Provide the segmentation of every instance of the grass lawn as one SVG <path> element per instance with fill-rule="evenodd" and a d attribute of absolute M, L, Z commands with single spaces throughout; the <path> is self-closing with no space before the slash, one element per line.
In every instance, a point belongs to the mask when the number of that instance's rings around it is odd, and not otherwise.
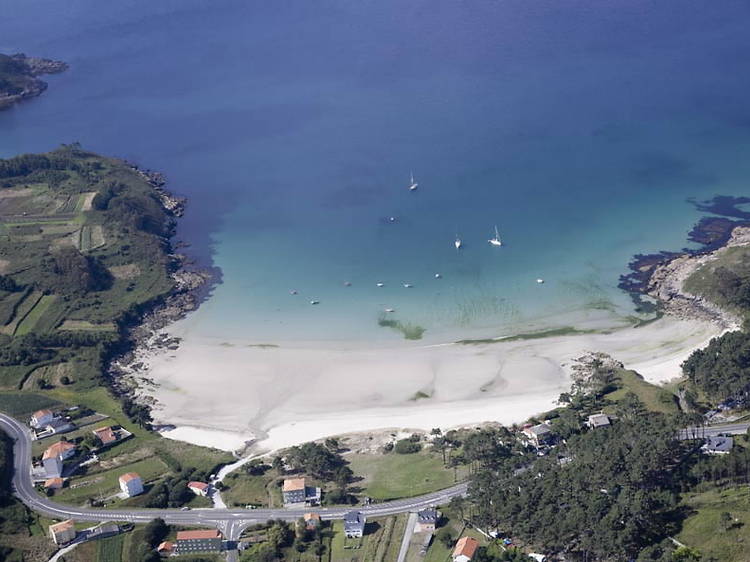
<path fill-rule="evenodd" d="M 356 560 L 364 560 L 361 544 L 367 540 L 366 535 L 362 540 L 351 539 L 347 539 L 344 534 L 343 527 L 343 521 L 338 520 L 333 522 L 333 527 L 334 535 L 331 542 L 330 557 L 330 562 L 352 562 Z"/>
<path fill-rule="evenodd" d="M 103 539 L 97 541 L 97 562 L 123 562 L 123 546 L 125 538 L 123 534 L 121 534 Z"/>
<path fill-rule="evenodd" d="M 378 454 L 349 455 L 345 457 L 350 463 L 350 467 L 356 476 L 360 476 L 364 479 L 353 486 L 362 488 L 362 494 L 377 500 L 386 500 L 417 496 L 445 488 L 454 484 L 454 469 L 444 468 L 441 455 L 424 451 L 418 453 L 401 455 L 392 452 L 384 455 Z M 462 475 L 459 471 L 458 478 L 461 479 Z"/>
<path fill-rule="evenodd" d="M 634 393 L 644 404 L 649 410 L 669 414 L 678 413 L 679 409 L 676 396 L 669 391 L 661 387 L 648 383 L 639 375 L 633 371 L 627 370 L 620 370 L 617 375 L 617 384 L 620 388 L 605 395 L 605 398 L 613 402 L 617 402 L 623 399 L 628 392 Z"/>
<path fill-rule="evenodd" d="M 712 556 L 718 560 L 750 560 L 750 490 L 745 486 L 685 495 L 682 503 L 694 511 L 684 522 L 682 531 L 675 537 L 680 541 L 701 551 L 704 557 Z M 734 528 L 724 531 L 720 523 L 720 515 L 726 511 L 736 520 Z"/>
<path fill-rule="evenodd" d="M 61 403 L 52 397 L 40 394 L 24 393 L 0 393 L 0 411 L 13 416 L 23 422 L 26 423 L 33 412 L 40 409 L 58 406 Z"/>
<path fill-rule="evenodd" d="M 128 472 L 135 472 L 140 475 L 145 484 L 159 477 L 168 471 L 167 466 L 156 456 L 136 462 L 117 467 L 107 471 L 76 476 L 71 479 L 69 486 L 57 492 L 54 497 L 56 501 L 78 505 L 90 498 L 107 497 L 120 491 L 118 476 Z M 117 506 L 122 500 L 108 501 L 110 507 Z"/>
<path fill-rule="evenodd" d="M 228 475 L 224 480 L 224 484 L 230 488 L 221 492 L 222 497 L 227 505 L 243 506 L 248 504 L 261 505 L 269 505 L 269 500 L 275 496 L 269 493 L 268 486 L 275 479 L 272 473 L 261 476 L 253 476 L 240 472 L 235 472 Z"/>
<path fill-rule="evenodd" d="M 361 539 L 347 539 L 343 532 L 343 521 L 333 521 L 333 529 L 334 533 L 330 548 L 330 562 L 390 562 L 397 559 L 401 541 L 406 524 L 407 514 L 402 514 L 397 516 L 372 520 L 368 520 L 365 532 L 365 536 Z"/>

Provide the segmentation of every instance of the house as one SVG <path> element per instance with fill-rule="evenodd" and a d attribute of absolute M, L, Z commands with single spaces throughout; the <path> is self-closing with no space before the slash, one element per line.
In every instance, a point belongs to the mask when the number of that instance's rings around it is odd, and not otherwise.
<path fill-rule="evenodd" d="M 117 441 L 117 437 L 111 426 L 109 427 L 103 427 L 93 430 L 93 434 L 97 437 L 103 446 L 109 445 Z"/>
<path fill-rule="evenodd" d="M 313 531 L 320 527 L 321 522 L 321 518 L 319 514 L 315 513 L 306 513 L 303 517 L 305 524 L 305 529 L 308 531 Z"/>
<path fill-rule="evenodd" d="M 124 474 L 119 477 L 120 488 L 126 497 L 132 497 L 141 494 L 144 490 L 142 481 L 139 475 L 134 472 L 130 472 Z"/>
<path fill-rule="evenodd" d="M 44 481 L 44 488 L 53 490 L 60 489 L 63 487 L 64 480 L 59 477 L 54 478 L 50 478 Z"/>
<path fill-rule="evenodd" d="M 434 533 L 439 515 L 437 511 L 433 508 L 429 508 L 418 512 L 417 515 L 417 522 L 415 528 L 415 532 L 419 533 L 422 532 Z"/>
<path fill-rule="evenodd" d="M 210 485 L 206 483 L 196 481 L 188 482 L 187 486 L 195 495 L 207 497 L 210 490 Z"/>
<path fill-rule="evenodd" d="M 321 498 L 321 489 L 318 487 L 312 487 L 306 486 L 306 480 L 302 477 L 290 478 L 284 480 L 282 491 L 284 503 L 285 507 L 312 505 L 319 503 Z"/>
<path fill-rule="evenodd" d="M 51 410 L 47 409 L 44 409 L 37 411 L 31 416 L 30 425 L 35 428 L 41 428 L 52 423 L 55 419 L 55 417 Z"/>
<path fill-rule="evenodd" d="M 538 447 L 550 441 L 553 436 L 552 430 L 549 425 L 544 423 L 533 426 L 528 426 L 523 429 L 523 433 L 529 440 L 532 444 Z"/>
<path fill-rule="evenodd" d="M 53 542 L 57 545 L 62 545 L 70 542 L 75 539 L 76 535 L 74 520 L 70 519 L 60 523 L 54 524 L 49 526 L 49 532 Z"/>
<path fill-rule="evenodd" d="M 177 533 L 174 549 L 175 553 L 179 555 L 210 552 L 220 552 L 222 544 L 222 534 L 217 530 L 195 530 L 193 531 L 181 531 Z"/>
<path fill-rule="evenodd" d="M 158 545 L 157 550 L 158 553 L 163 556 L 171 556 L 174 550 L 174 543 L 170 541 L 164 541 Z"/>
<path fill-rule="evenodd" d="M 360 538 L 364 535 L 364 531 L 366 522 L 366 518 L 362 512 L 352 511 L 345 514 L 344 519 L 344 530 L 346 538 Z"/>
<path fill-rule="evenodd" d="M 707 454 L 716 455 L 720 455 L 729 454 L 733 447 L 733 438 L 722 436 L 711 436 L 706 439 L 705 443 L 701 446 L 701 451 Z"/>
<path fill-rule="evenodd" d="M 75 445 L 67 441 L 61 441 L 52 445 L 45 450 L 42 457 L 42 462 L 47 479 L 58 478 L 62 476 L 64 461 L 75 455 Z"/>
<path fill-rule="evenodd" d="M 453 562 L 467 562 L 471 561 L 479 545 L 478 541 L 471 537 L 462 537 L 457 542 L 452 554 L 452 558 Z"/>
<path fill-rule="evenodd" d="M 610 419 L 606 414 L 600 413 L 588 416 L 587 422 L 587 426 L 591 429 L 595 429 L 601 427 L 605 427 L 610 426 Z"/>

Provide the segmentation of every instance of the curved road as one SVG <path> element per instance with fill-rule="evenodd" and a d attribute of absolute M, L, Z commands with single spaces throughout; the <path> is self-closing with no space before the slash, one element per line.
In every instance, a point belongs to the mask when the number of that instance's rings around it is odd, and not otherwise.
<path fill-rule="evenodd" d="M 25 426 L 10 416 L 0 413 L 0 428 L 14 439 L 14 472 L 12 481 L 15 495 L 32 510 L 53 518 L 86 521 L 127 521 L 137 523 L 145 523 L 157 517 L 164 519 L 167 523 L 189 526 L 207 526 L 218 528 L 228 540 L 237 540 L 244 529 L 250 525 L 272 519 L 297 520 L 310 510 L 310 508 L 296 509 L 195 509 L 188 511 L 177 509 L 131 509 L 125 508 L 113 510 L 74 507 L 57 503 L 39 495 L 31 479 L 31 439 L 29 431 Z M 460 483 L 444 490 L 412 498 L 358 507 L 332 507 L 315 509 L 323 519 L 342 519 L 346 512 L 357 509 L 369 517 L 394 515 L 446 503 L 453 497 L 465 495 L 467 491 L 467 483 Z"/>

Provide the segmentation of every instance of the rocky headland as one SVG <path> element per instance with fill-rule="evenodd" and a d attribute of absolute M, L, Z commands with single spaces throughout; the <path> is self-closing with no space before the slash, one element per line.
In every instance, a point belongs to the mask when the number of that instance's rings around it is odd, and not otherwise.
<path fill-rule="evenodd" d="M 731 248 L 750 245 L 750 224 L 747 214 L 739 207 L 747 202 L 746 198 L 718 196 L 709 201 L 700 202 L 690 201 L 700 210 L 726 216 L 703 217 L 687 235 L 690 241 L 700 245 L 697 249 L 686 248 L 678 252 L 666 252 L 644 255 L 636 255 L 629 265 L 630 273 L 621 277 L 619 286 L 630 293 L 637 305 L 642 309 L 654 308 L 660 312 L 684 319 L 696 319 L 710 321 L 724 330 L 734 330 L 741 326 L 742 320 L 732 312 L 724 309 L 700 295 L 692 294 L 685 289 L 685 281 L 701 267 L 718 259 Z M 653 300 L 645 300 L 644 295 Z"/>
<path fill-rule="evenodd" d="M 44 58 L 30 57 L 21 53 L 8 56 L 0 54 L 0 110 L 7 108 L 23 100 L 41 95 L 47 89 L 48 84 L 39 78 L 39 75 L 60 73 L 68 69 L 67 63 Z"/>

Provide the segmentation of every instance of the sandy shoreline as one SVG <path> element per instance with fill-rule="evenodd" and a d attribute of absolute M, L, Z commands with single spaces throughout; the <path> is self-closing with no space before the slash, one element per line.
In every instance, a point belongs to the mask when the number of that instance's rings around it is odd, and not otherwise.
<path fill-rule="evenodd" d="M 555 407 L 556 398 L 570 386 L 569 367 L 575 359 L 590 351 L 605 352 L 652 383 L 663 383 L 681 376 L 680 364 L 694 351 L 725 331 L 737 328 L 737 319 L 704 300 L 682 291 L 683 283 L 691 273 L 732 246 L 750 244 L 750 229 L 737 227 L 725 247 L 701 254 L 679 255 L 658 266 L 651 275 L 647 292 L 662 303 L 666 316 L 645 325 L 583 331 L 567 335 L 466 344 L 448 343 L 437 345 L 402 342 L 384 345 L 350 342 L 276 342 L 268 347 L 245 341 L 219 342 L 192 337 L 189 321 L 170 325 L 165 334 L 182 339 L 179 349 L 154 354 L 146 345 L 140 358 L 140 395 L 153 402 L 155 422 L 178 426 L 164 436 L 228 450 L 245 449 L 257 454 L 333 435 L 390 428 L 426 430 L 496 422 L 509 425 Z"/>
<path fill-rule="evenodd" d="M 710 322 L 666 317 L 640 328 L 624 328 L 610 333 L 578 335 L 486 344 L 429 346 L 403 345 L 374 349 L 338 349 L 333 345 L 296 343 L 294 347 L 260 348 L 192 340 L 187 333 L 179 350 L 151 358 L 147 376 L 157 384 L 144 391 L 159 400 L 153 414 L 157 421 L 177 425 L 177 429 L 165 436 L 230 450 L 240 448 L 245 442 L 257 440 L 253 451 L 271 450 L 341 433 L 392 428 L 430 429 L 436 427 L 447 428 L 493 421 L 509 425 L 554 407 L 559 394 L 569 387 L 568 364 L 588 350 L 607 352 L 654 383 L 680 376 L 679 364 L 696 348 L 704 345 L 723 330 Z"/>

